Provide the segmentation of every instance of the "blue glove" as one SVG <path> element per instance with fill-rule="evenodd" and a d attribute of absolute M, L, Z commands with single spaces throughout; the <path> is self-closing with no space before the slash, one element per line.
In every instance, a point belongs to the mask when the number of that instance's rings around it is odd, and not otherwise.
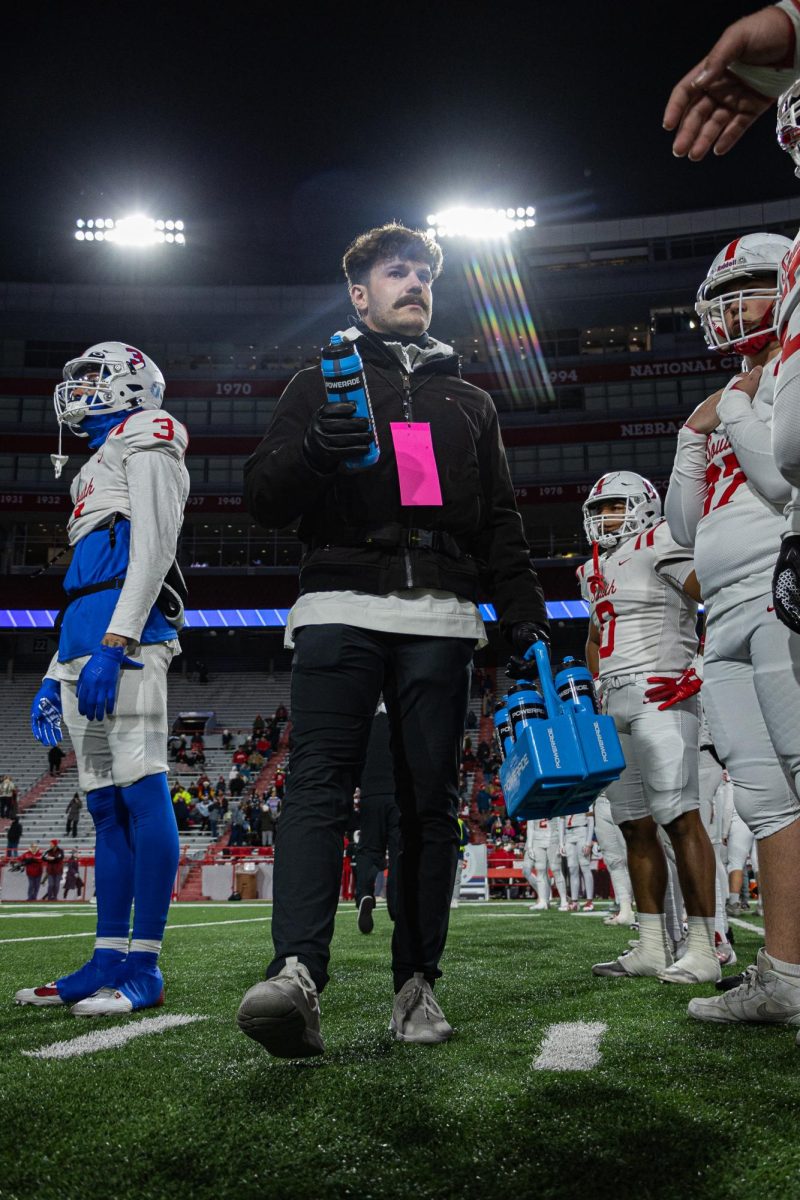
<path fill-rule="evenodd" d="M 79 713 L 90 720 L 101 720 L 113 714 L 120 672 L 124 668 L 142 669 L 144 664 L 136 662 L 125 655 L 123 647 L 101 645 L 84 666 L 79 676 L 76 689 Z"/>
<path fill-rule="evenodd" d="M 43 680 L 42 685 L 33 700 L 31 710 L 31 727 L 33 736 L 45 746 L 54 746 L 62 740 L 62 732 L 61 725 L 63 713 L 59 681 L 48 677 Z"/>

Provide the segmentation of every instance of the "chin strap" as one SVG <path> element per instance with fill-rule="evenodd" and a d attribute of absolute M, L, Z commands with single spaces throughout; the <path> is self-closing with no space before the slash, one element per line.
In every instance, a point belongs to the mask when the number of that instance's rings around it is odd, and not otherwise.
<path fill-rule="evenodd" d="M 587 582 L 593 598 L 597 594 L 605 587 L 605 580 L 602 571 L 598 543 L 594 541 L 593 545 L 592 564 L 592 572 L 588 577 Z"/>
<path fill-rule="evenodd" d="M 62 446 L 63 426 L 60 420 L 58 426 L 59 430 L 58 435 L 58 453 L 50 455 L 51 462 L 54 468 L 55 478 L 57 480 L 61 477 L 62 471 L 68 460 L 69 456 L 62 454 Z"/>

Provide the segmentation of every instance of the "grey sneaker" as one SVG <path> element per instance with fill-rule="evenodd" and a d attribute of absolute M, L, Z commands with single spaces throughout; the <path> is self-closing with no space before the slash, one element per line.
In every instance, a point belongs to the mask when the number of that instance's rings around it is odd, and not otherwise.
<path fill-rule="evenodd" d="M 252 986 L 244 995 L 237 1014 L 237 1023 L 242 1032 L 259 1043 L 273 1056 L 281 1058 L 300 1058 L 324 1054 L 325 1046 L 320 1034 L 320 1010 L 317 989 L 306 967 L 295 957 L 289 957 L 278 975 Z"/>
<path fill-rule="evenodd" d="M 731 916 L 736 916 L 740 915 L 742 908 L 741 901 L 737 899 L 733 901 L 727 898 L 725 905 L 726 915 Z"/>
<path fill-rule="evenodd" d="M 397 1041 L 429 1044 L 441 1043 L 448 1040 L 454 1032 L 434 997 L 432 988 L 421 973 L 415 973 L 413 977 L 405 983 L 395 997 L 389 1030 Z"/>
<path fill-rule="evenodd" d="M 741 984 L 733 989 L 721 992 L 713 997 L 692 999 L 688 1006 L 688 1014 L 695 1019 L 711 1022 L 733 1023 L 744 1022 L 782 1024 L 800 1027 L 800 979 L 795 985 L 773 969 L 772 961 L 763 948 L 758 952 L 756 964 L 749 966 L 743 974 Z"/>
<path fill-rule="evenodd" d="M 374 929 L 373 911 L 375 907 L 375 900 L 373 896 L 367 895 L 362 898 L 358 907 L 357 920 L 358 929 L 363 934 L 370 934 Z"/>

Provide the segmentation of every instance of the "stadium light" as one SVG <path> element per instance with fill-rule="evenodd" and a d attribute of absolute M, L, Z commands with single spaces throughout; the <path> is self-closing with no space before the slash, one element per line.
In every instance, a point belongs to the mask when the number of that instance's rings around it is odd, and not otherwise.
<path fill-rule="evenodd" d="M 427 215 L 428 234 L 438 238 L 457 237 L 482 240 L 503 238 L 518 231 L 535 226 L 535 208 L 530 205 L 495 209 L 460 206 Z"/>
<path fill-rule="evenodd" d="M 186 245 L 185 225 L 182 220 L 168 219 L 154 219 L 141 214 L 135 214 L 130 216 L 118 219 L 106 218 L 79 218 L 76 222 L 75 239 L 82 242 L 89 241 L 110 242 L 123 247 L 144 248 L 166 243 L 180 245 Z"/>

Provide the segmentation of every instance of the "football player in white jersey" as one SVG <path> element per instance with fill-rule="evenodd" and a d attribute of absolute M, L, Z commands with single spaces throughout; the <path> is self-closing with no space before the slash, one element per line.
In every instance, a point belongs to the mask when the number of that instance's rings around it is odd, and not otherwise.
<path fill-rule="evenodd" d="M 79 778 L 96 830 L 95 869 L 97 924 L 94 954 L 77 970 L 46 985 L 18 990 L 15 1002 L 40 1006 L 71 1005 L 74 1015 L 114 1015 L 163 1003 L 163 980 L 157 963 L 179 857 L 177 828 L 167 781 L 167 669 L 178 650 L 177 631 L 183 623 L 183 582 L 174 559 L 190 483 L 184 460 L 188 437 L 183 426 L 161 408 L 165 382 L 156 364 L 138 349 L 120 342 L 103 342 L 67 363 L 54 397 L 57 421 L 87 439 L 93 453 L 72 482 L 68 535 L 74 553 L 64 583 L 67 598 L 56 652 L 31 709 L 32 733 L 46 746 L 61 741 L 63 718 L 75 749 Z M 52 456 L 58 478 L 65 462 L 59 433 L 59 453 Z"/>
<path fill-rule="evenodd" d="M 604 710 L 614 718 L 628 766 L 618 782 L 607 788 L 613 819 L 621 828 L 628 850 L 628 865 L 640 923 L 640 942 L 632 952 L 593 967 L 595 974 L 621 977 L 647 975 L 672 983 L 716 981 L 721 973 L 714 949 L 714 854 L 699 815 L 698 780 L 699 681 L 691 668 L 697 645 L 696 624 L 699 593 L 691 552 L 676 544 L 661 516 L 661 502 L 653 485 L 634 472 L 618 471 L 603 476 L 592 489 L 584 505 L 584 526 L 594 556 L 577 571 L 582 593 L 590 607 L 590 624 L 586 661 L 599 680 Z M 673 845 L 687 914 L 688 942 L 684 956 L 675 963 L 666 925 L 667 864 L 657 826 L 663 827 Z"/>
<path fill-rule="evenodd" d="M 775 307 L 782 259 L 791 246 L 787 238 L 758 232 L 734 240 L 717 255 L 698 294 L 697 308 L 709 346 L 742 354 L 746 371 L 697 407 L 681 430 L 665 509 L 675 540 L 693 548 L 706 608 L 703 705 L 716 751 L 731 775 L 737 811 L 756 836 L 764 865 L 765 947 L 743 985 L 714 998 L 692 1000 L 688 1012 L 697 1019 L 716 1021 L 753 1020 L 766 1003 L 775 1021 L 800 1024 L 800 895 L 796 865 L 800 851 L 800 805 L 796 792 L 800 761 L 800 639 L 777 619 L 772 592 L 773 570 L 785 527 L 784 508 L 790 499 L 790 487 L 773 458 L 773 405 L 780 354 Z"/>
<path fill-rule="evenodd" d="M 533 910 L 548 910 L 552 894 L 549 872 L 551 872 L 558 885 L 561 911 L 567 911 L 568 907 L 566 878 L 562 865 L 565 848 L 563 842 L 563 820 L 528 820 L 526 832 L 526 843 L 522 869 L 526 878 L 537 893 L 537 902 L 530 906 Z"/>
<path fill-rule="evenodd" d="M 611 815 L 610 803 L 606 794 L 602 793 L 597 798 L 594 805 L 595 827 L 596 836 L 599 848 L 609 874 L 619 911 L 604 918 L 604 924 L 615 925 L 631 925 L 635 920 L 631 884 L 627 864 L 627 855 L 624 839 L 619 828 L 614 822 Z"/>
<path fill-rule="evenodd" d="M 583 909 L 590 912 L 594 910 L 594 877 L 591 865 L 594 830 L 594 813 L 590 812 L 568 815 L 565 819 L 565 827 L 564 840 L 569 877 L 570 894 L 569 907 L 571 911 L 577 910 L 580 897 L 580 883 L 582 875 L 586 899 Z"/>

